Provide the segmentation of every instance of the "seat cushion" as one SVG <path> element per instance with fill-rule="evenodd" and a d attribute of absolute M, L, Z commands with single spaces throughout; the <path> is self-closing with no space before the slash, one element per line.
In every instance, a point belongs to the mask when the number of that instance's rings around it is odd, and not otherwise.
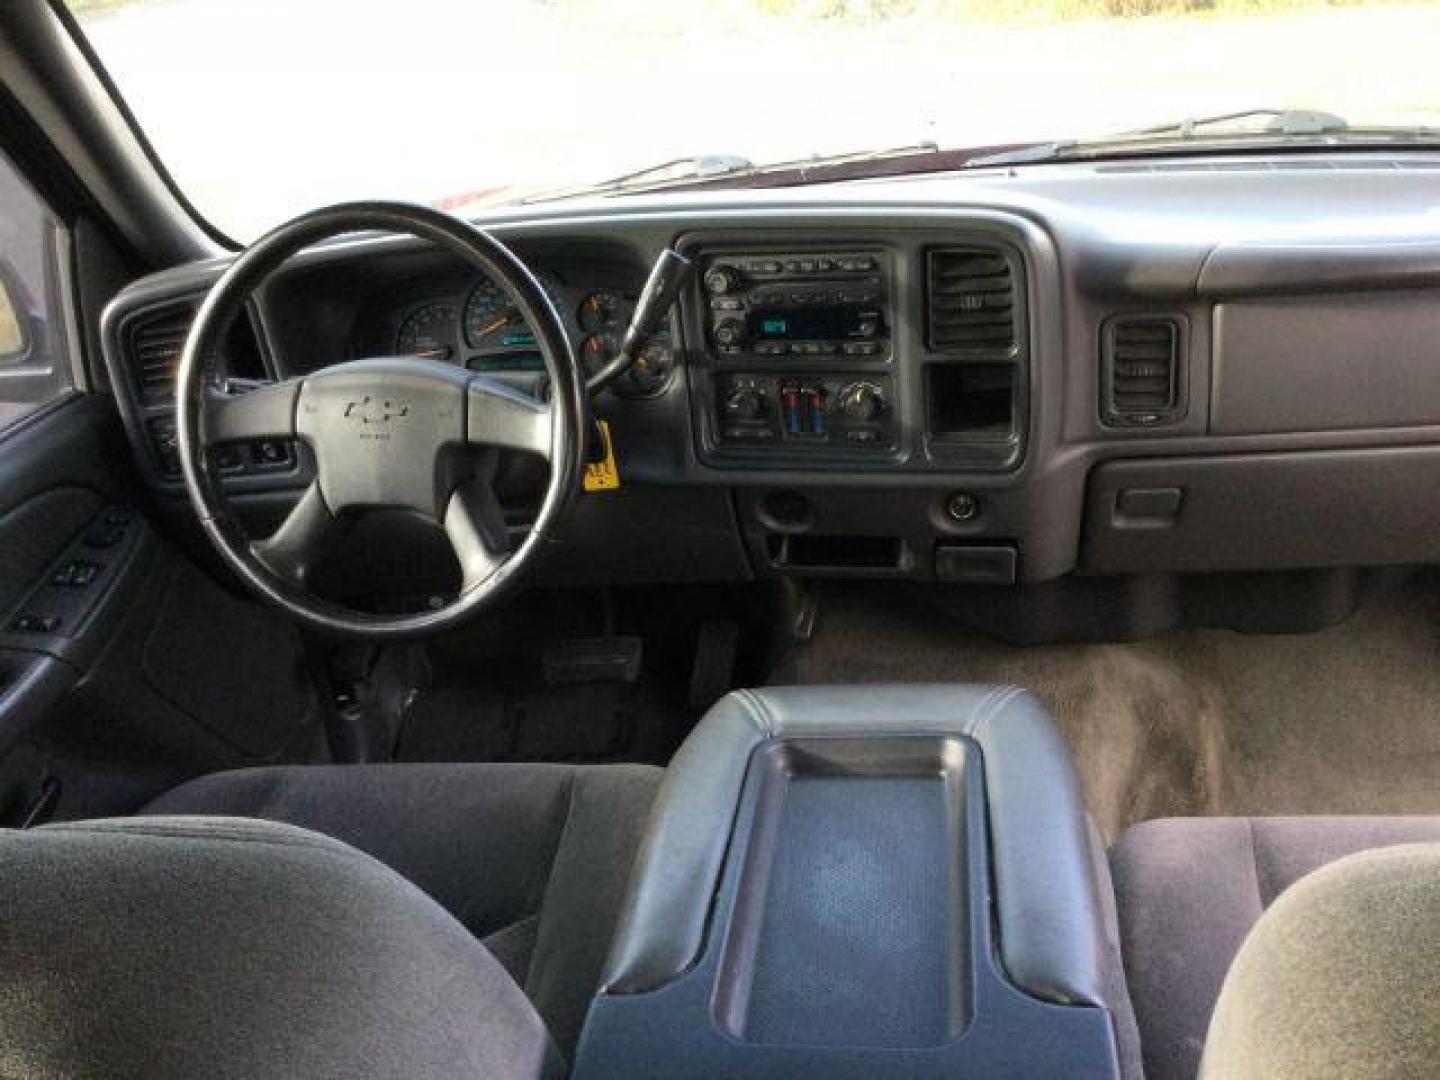
<path fill-rule="evenodd" d="M 635 765 L 397 764 L 248 769 L 202 777 L 171 791 L 146 807 L 141 814 L 198 814 L 258 818 L 289 823 L 339 839 L 390 866 L 435 899 L 488 946 L 530 997 L 565 1054 L 571 1054 L 599 980 L 636 850 L 663 770 Z"/>
<path fill-rule="evenodd" d="M 1111 849 L 1110 861 L 1118 908 L 1122 956 L 1139 1029 L 1145 1074 L 1149 1080 L 1190 1080 L 1197 1075 L 1203 1043 L 1225 975 L 1251 928 L 1280 893 L 1310 872 L 1355 852 L 1398 844 L 1440 839 L 1440 817 L 1292 817 L 1288 818 L 1194 818 L 1153 820 L 1133 827 Z"/>
<path fill-rule="evenodd" d="M 533 1008 L 499 964 L 451 916 L 407 881 L 359 851 L 319 835 L 273 823 L 229 819 L 159 817 L 78 823 L 0 835 L 0 1075 L 36 1077 L 417 1077 L 556 1077 L 564 1066 Z"/>

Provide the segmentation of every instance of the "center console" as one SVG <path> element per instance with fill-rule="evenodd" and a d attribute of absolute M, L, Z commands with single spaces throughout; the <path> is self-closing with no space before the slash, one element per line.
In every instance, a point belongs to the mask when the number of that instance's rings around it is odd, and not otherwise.
<path fill-rule="evenodd" d="M 686 356 L 701 459 L 711 465 L 827 471 L 874 469 L 1012 471 L 1023 459 L 1030 411 L 1030 340 L 1025 262 L 1009 235 L 978 231 L 949 233 L 828 231 L 821 235 L 791 230 L 693 234 L 679 245 L 699 271 L 685 301 Z"/>
<path fill-rule="evenodd" d="M 601 992 L 591 1006 L 573 1075 L 587 1077 L 1138 1076 L 1138 1045 L 1106 898 L 1110 887 L 1064 742 L 1039 701 L 1014 687 L 892 686 L 770 689 L 732 693 L 702 720 L 670 765 L 642 851 Z"/>
<path fill-rule="evenodd" d="M 713 251 L 703 258 L 700 278 L 705 295 L 703 332 L 716 360 L 717 443 L 726 447 L 788 446 L 803 453 L 824 454 L 895 451 L 897 426 L 892 375 L 893 286 L 889 253 L 880 249 Z"/>

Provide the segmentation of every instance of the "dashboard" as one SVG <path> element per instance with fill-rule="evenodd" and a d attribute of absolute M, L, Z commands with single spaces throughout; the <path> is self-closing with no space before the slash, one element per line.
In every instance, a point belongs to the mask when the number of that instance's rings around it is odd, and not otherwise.
<path fill-rule="evenodd" d="M 1058 165 L 763 191 L 683 192 L 500 209 L 482 221 L 536 273 L 562 319 L 579 363 L 592 370 L 609 358 L 655 255 L 674 245 L 698 270 L 639 367 L 594 404 L 614 436 L 622 488 L 583 496 L 545 571 L 555 583 L 721 581 L 842 575 L 1043 594 L 1046 584 L 1121 579 L 1147 592 L 1139 607 L 1181 605 L 1186 575 L 1246 572 L 1308 573 L 1440 561 L 1440 501 L 1416 497 L 1440 480 L 1440 217 L 1434 182 L 1440 158 L 1354 154 Z M 230 368 L 245 378 L 281 378 L 352 357 L 400 354 L 442 359 L 544 391 L 530 331 L 493 284 L 419 242 L 385 236 L 328 244 L 304 253 L 256 299 L 230 346 Z M 185 513 L 166 440 L 173 411 L 166 377 L 196 303 L 226 264 L 216 259 L 139 280 L 110 304 L 103 329 L 109 365 L 138 460 L 158 499 Z M 230 487 L 237 505 L 272 517 L 308 479 L 304 446 L 239 448 Z M 506 505 L 515 528 L 525 527 L 523 482 Z"/>

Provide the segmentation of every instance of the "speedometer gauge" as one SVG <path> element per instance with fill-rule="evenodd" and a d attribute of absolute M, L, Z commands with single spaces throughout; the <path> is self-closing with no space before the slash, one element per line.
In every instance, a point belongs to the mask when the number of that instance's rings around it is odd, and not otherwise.
<path fill-rule="evenodd" d="M 534 332 L 521 314 L 515 301 L 493 281 L 482 277 L 475 286 L 466 301 L 463 318 L 464 338 L 471 349 L 488 351 L 534 351 L 537 347 Z M 565 309 L 558 283 L 549 274 L 541 273 L 536 275 L 546 295 L 559 312 Z"/>
<path fill-rule="evenodd" d="M 473 349 L 533 348 L 535 344 L 534 334 L 523 318 L 514 302 L 498 285 L 487 279 L 482 279 L 468 297 L 464 314 L 464 329 L 466 340 Z"/>
<path fill-rule="evenodd" d="M 453 356 L 457 315 L 456 305 L 448 303 L 430 303 L 416 309 L 404 319 L 397 334 L 395 350 L 398 355 L 431 360 L 447 361 Z"/>

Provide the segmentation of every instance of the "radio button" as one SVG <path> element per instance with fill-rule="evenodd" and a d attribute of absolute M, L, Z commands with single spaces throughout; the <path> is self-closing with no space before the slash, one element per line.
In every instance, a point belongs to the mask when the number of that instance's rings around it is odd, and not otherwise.
<path fill-rule="evenodd" d="M 717 265 L 710 268 L 704 275 L 703 282 L 705 289 L 713 295 L 721 295 L 733 291 L 740 283 L 739 274 L 731 267 Z"/>
<path fill-rule="evenodd" d="M 715 298 L 711 300 L 710 305 L 713 310 L 722 311 L 737 311 L 743 309 L 743 304 L 739 299 L 727 297 Z"/>
<path fill-rule="evenodd" d="M 716 323 L 712 332 L 713 339 L 721 345 L 734 345 L 739 343 L 743 336 L 744 330 L 744 325 L 739 319 L 727 318 Z"/>

